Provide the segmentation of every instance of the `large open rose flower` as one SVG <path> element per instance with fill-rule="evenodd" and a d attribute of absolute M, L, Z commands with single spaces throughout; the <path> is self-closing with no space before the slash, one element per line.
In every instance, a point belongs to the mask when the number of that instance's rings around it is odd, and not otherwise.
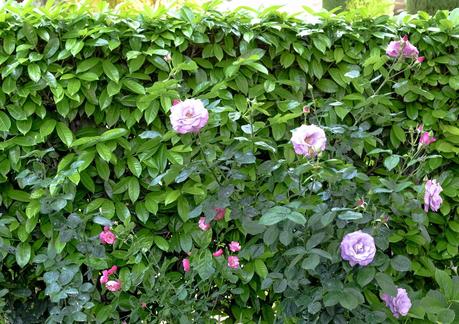
<path fill-rule="evenodd" d="M 187 100 L 179 102 L 171 107 L 170 112 L 171 110 L 170 120 L 173 128 L 177 133 L 181 134 L 192 133 L 196 133 L 207 124 L 209 116 L 208 111 L 200 100 L 196 99 L 187 99 Z"/>
<path fill-rule="evenodd" d="M 412 306 L 411 301 L 405 289 L 401 288 L 398 288 L 396 297 L 392 297 L 387 294 L 383 294 L 381 298 L 385 302 L 387 307 L 390 309 L 394 316 L 394 317 L 398 318 L 401 316 L 406 316 Z"/>
<path fill-rule="evenodd" d="M 429 211 L 429 207 L 432 211 L 437 212 L 440 207 L 443 201 L 440 195 L 440 194 L 443 190 L 440 184 L 435 180 L 428 180 L 425 185 L 424 206 L 425 213 Z"/>
<path fill-rule="evenodd" d="M 376 251 L 374 240 L 372 236 L 359 230 L 355 232 L 346 234 L 343 239 L 340 246 L 341 251 L 341 255 L 343 259 L 349 261 L 350 265 L 353 266 L 357 264 L 364 266 L 368 265 L 373 261 Z"/>
<path fill-rule="evenodd" d="M 418 50 L 414 45 L 410 43 L 407 36 L 405 36 L 399 41 L 391 41 L 388 45 L 386 49 L 386 53 L 388 56 L 396 58 L 402 55 L 403 57 L 408 58 L 417 58 L 419 54 Z"/>
<path fill-rule="evenodd" d="M 309 157 L 314 157 L 325 149 L 327 140 L 325 133 L 322 128 L 315 125 L 302 125 L 292 131 L 291 141 L 293 145 L 295 153 Z"/>

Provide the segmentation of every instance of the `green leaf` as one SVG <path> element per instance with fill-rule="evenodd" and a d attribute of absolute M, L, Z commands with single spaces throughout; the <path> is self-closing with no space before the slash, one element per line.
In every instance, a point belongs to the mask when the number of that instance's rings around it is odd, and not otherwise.
<path fill-rule="evenodd" d="M 9 131 L 10 127 L 11 127 L 11 123 L 10 119 L 7 114 L 2 111 L 0 111 L 0 131 Z"/>
<path fill-rule="evenodd" d="M 288 216 L 291 212 L 292 211 L 288 208 L 283 206 L 276 206 L 272 208 L 271 208 L 263 214 L 259 221 L 260 224 L 265 225 L 273 225 L 278 223 L 288 218 Z"/>
<path fill-rule="evenodd" d="M 128 193 L 129 197 L 133 204 L 138 199 L 140 192 L 140 185 L 138 179 L 134 177 L 131 177 L 129 181 L 128 188 Z"/>
<path fill-rule="evenodd" d="M 382 292 L 394 297 L 397 295 L 397 287 L 395 286 L 391 277 L 384 273 L 378 273 L 374 276 L 378 284 L 382 290 Z"/>
<path fill-rule="evenodd" d="M 295 223 L 302 225 L 303 225 L 306 223 L 306 219 L 302 214 L 293 211 L 288 214 L 287 215 L 288 219 Z"/>
<path fill-rule="evenodd" d="M 167 240 L 160 236 L 154 236 L 154 241 L 157 247 L 161 249 L 162 250 L 167 252 L 169 249 L 169 244 Z"/>
<path fill-rule="evenodd" d="M 405 256 L 401 255 L 398 255 L 391 259 L 391 266 L 396 270 L 401 272 L 405 272 L 411 270 L 411 262 L 409 258 Z"/>
<path fill-rule="evenodd" d="M 362 287 L 366 286 L 367 285 L 374 279 L 376 271 L 377 270 L 373 267 L 367 266 L 369 267 L 365 267 L 359 268 L 356 280 L 358 284 Z"/>
<path fill-rule="evenodd" d="M 435 271 L 435 279 L 439 286 L 441 291 L 445 294 L 446 298 L 450 298 L 452 297 L 454 292 L 453 289 L 454 286 L 451 277 L 444 271 L 437 269 Z"/>
<path fill-rule="evenodd" d="M 320 261 L 320 256 L 316 254 L 311 254 L 306 258 L 304 259 L 301 265 L 302 268 L 306 270 L 313 270 L 319 265 Z"/>
<path fill-rule="evenodd" d="M 142 171 L 142 167 L 140 163 L 135 157 L 131 156 L 130 155 L 127 159 L 127 162 L 129 169 L 134 176 L 139 177 Z"/>
<path fill-rule="evenodd" d="M 128 134 L 130 132 L 126 129 L 122 128 L 117 128 L 106 131 L 101 135 L 100 136 L 100 140 L 103 141 L 107 141 L 120 138 Z"/>
<path fill-rule="evenodd" d="M 133 80 L 129 79 L 125 79 L 124 81 L 123 79 L 123 85 L 128 89 L 137 94 L 144 95 L 145 95 L 146 92 L 144 87 L 139 83 Z"/>
<path fill-rule="evenodd" d="M 384 159 L 384 165 L 387 169 L 387 170 L 391 171 L 392 170 L 399 164 L 400 160 L 400 156 L 398 155 L 392 155 Z"/>
<path fill-rule="evenodd" d="M 18 265 L 22 268 L 27 265 L 30 259 L 31 255 L 31 247 L 28 243 L 24 242 L 20 242 L 16 248 L 16 254 L 15 252 L 16 257 L 16 261 Z"/>
<path fill-rule="evenodd" d="M 317 83 L 317 87 L 322 91 L 326 93 L 336 93 L 338 90 L 338 85 L 333 81 L 329 79 L 322 79 Z"/>
<path fill-rule="evenodd" d="M 96 149 L 99 155 L 104 161 L 109 162 L 111 159 L 112 153 L 108 147 L 103 143 L 99 143 L 96 145 Z"/>
<path fill-rule="evenodd" d="M 349 210 L 344 212 L 339 215 L 338 216 L 339 219 L 348 221 L 353 220 L 361 219 L 363 216 L 361 213 Z"/>
<path fill-rule="evenodd" d="M 213 266 L 213 261 L 211 252 L 207 249 L 203 249 L 198 252 L 198 253 L 195 258 L 192 259 L 192 268 L 195 268 L 202 280 L 206 280 L 210 278 L 215 271 L 214 267 Z"/>
<path fill-rule="evenodd" d="M 33 63 L 27 66 L 29 76 L 32 81 L 37 82 L 41 79 L 41 72 L 40 68 L 37 64 Z"/>
<path fill-rule="evenodd" d="M 119 80 L 119 72 L 116 66 L 108 60 L 104 60 L 102 65 L 104 72 L 111 81 L 118 82 Z"/>
<path fill-rule="evenodd" d="M 71 130 L 67 127 L 67 125 L 61 122 L 58 122 L 56 126 L 57 133 L 62 142 L 68 147 L 70 147 L 73 141 L 73 134 Z"/>
<path fill-rule="evenodd" d="M 263 260 L 259 259 L 257 259 L 254 261 L 254 265 L 255 271 L 259 277 L 263 278 L 263 279 L 267 277 L 268 273 L 268 270 Z"/>

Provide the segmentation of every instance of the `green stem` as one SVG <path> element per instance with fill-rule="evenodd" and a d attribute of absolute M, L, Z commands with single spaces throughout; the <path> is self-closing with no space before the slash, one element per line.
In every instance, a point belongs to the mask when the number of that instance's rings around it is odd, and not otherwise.
<path fill-rule="evenodd" d="M 218 184 L 221 186 L 222 186 L 222 184 L 219 179 L 215 172 L 211 166 L 202 148 L 202 142 L 200 134 L 198 134 L 199 141 L 198 145 L 200 154 L 202 157 L 202 158 L 204 161 L 207 168 L 213 176 Z"/>

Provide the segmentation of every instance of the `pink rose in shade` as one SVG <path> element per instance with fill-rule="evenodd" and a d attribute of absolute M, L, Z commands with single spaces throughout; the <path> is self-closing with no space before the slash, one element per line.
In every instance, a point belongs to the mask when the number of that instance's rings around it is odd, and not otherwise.
<path fill-rule="evenodd" d="M 205 217 L 200 217 L 199 222 L 198 220 L 198 225 L 201 230 L 206 231 L 210 229 L 211 227 L 211 225 L 206 223 L 205 221 Z"/>
<path fill-rule="evenodd" d="M 416 61 L 418 62 L 416 63 L 420 63 L 424 62 L 425 58 L 424 56 L 419 56 L 421 57 L 418 57 Z"/>
<path fill-rule="evenodd" d="M 440 195 L 440 194 L 443 190 L 440 184 L 435 180 L 428 180 L 425 185 L 424 206 L 425 213 L 429 211 L 429 209 L 435 212 L 439 209 L 443 201 Z"/>
<path fill-rule="evenodd" d="M 327 140 L 325 133 L 321 128 L 315 125 L 303 125 L 293 130 L 292 133 L 291 141 L 293 145 L 295 153 L 307 157 L 314 157 L 325 149 Z"/>
<path fill-rule="evenodd" d="M 219 248 L 221 249 L 219 249 L 212 254 L 214 257 L 218 257 L 222 255 L 223 255 L 224 252 L 223 249 Z"/>
<path fill-rule="evenodd" d="M 376 253 L 376 247 L 372 236 L 359 230 L 355 232 L 346 234 L 343 239 L 340 245 L 341 255 L 343 259 L 348 261 L 351 266 L 358 264 L 362 266 L 366 266 L 372 262 Z"/>
<path fill-rule="evenodd" d="M 239 242 L 233 241 L 229 244 L 229 249 L 233 252 L 237 252 L 241 250 L 241 246 L 240 246 Z"/>
<path fill-rule="evenodd" d="M 144 309 L 147 307 L 147 304 L 144 302 L 141 303 L 141 308 Z"/>
<path fill-rule="evenodd" d="M 112 274 L 116 273 L 116 272 L 118 268 L 115 264 L 114 266 L 113 266 L 109 269 L 107 271 L 108 275 L 112 275 Z"/>
<path fill-rule="evenodd" d="M 237 269 L 239 268 L 239 258 L 236 256 L 229 256 L 228 259 L 228 265 L 230 268 Z"/>
<path fill-rule="evenodd" d="M 413 58 L 418 56 L 419 54 L 419 52 L 417 48 L 412 44 L 408 41 L 406 41 L 405 43 L 404 41 L 403 52 L 403 56 L 407 58 Z"/>
<path fill-rule="evenodd" d="M 172 101 L 172 105 L 174 105 L 174 106 L 182 102 L 180 99 L 175 99 Z"/>
<path fill-rule="evenodd" d="M 216 217 L 215 215 L 214 220 L 218 221 L 224 219 L 226 211 L 226 209 L 224 208 L 215 208 L 216 213 Z"/>
<path fill-rule="evenodd" d="M 406 316 L 408 313 L 412 305 L 411 301 L 405 289 L 401 288 L 397 288 L 397 295 L 394 297 L 390 296 L 387 294 L 382 294 L 381 298 L 389 308 L 395 317 L 398 318 L 401 316 Z"/>
<path fill-rule="evenodd" d="M 103 244 L 109 244 L 111 245 L 115 243 L 116 239 L 116 235 L 112 232 L 111 232 L 110 228 L 106 226 L 103 230 L 99 235 L 100 242 Z"/>
<path fill-rule="evenodd" d="M 192 133 L 196 133 L 207 124 L 209 116 L 208 111 L 200 100 L 196 99 L 188 99 L 172 106 L 170 110 L 171 111 L 170 120 L 173 128 L 177 133 L 181 134 Z"/>
<path fill-rule="evenodd" d="M 400 55 L 401 47 L 400 41 L 391 41 L 386 49 L 386 54 L 391 57 L 397 57 Z"/>
<path fill-rule="evenodd" d="M 108 272 L 107 270 L 103 270 L 102 272 L 102 276 L 100 278 L 100 283 L 103 284 L 107 283 L 109 279 L 109 276 L 107 272 Z"/>
<path fill-rule="evenodd" d="M 425 132 L 420 136 L 419 143 L 421 145 L 428 145 L 435 142 L 436 140 L 436 138 L 432 136 L 431 136 L 429 132 Z"/>
<path fill-rule="evenodd" d="M 189 272 L 190 270 L 190 262 L 188 258 L 186 258 L 182 260 L 182 265 L 185 272 Z"/>
<path fill-rule="evenodd" d="M 105 286 L 109 291 L 114 292 L 115 292 L 121 289 L 121 282 L 118 280 L 109 280 L 105 285 Z"/>

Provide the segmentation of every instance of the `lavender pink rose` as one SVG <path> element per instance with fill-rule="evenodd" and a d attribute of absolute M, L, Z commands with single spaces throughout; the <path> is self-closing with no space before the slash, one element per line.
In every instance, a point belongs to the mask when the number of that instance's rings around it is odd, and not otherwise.
<path fill-rule="evenodd" d="M 424 211 L 428 213 L 429 209 L 435 212 L 438 211 L 443 201 L 440 195 L 440 194 L 443 190 L 440 184 L 435 180 L 428 180 L 425 185 L 424 204 Z"/>
<path fill-rule="evenodd" d="M 207 124 L 209 116 L 208 111 L 200 100 L 196 99 L 187 99 L 187 100 L 178 102 L 170 108 L 171 112 L 170 119 L 173 129 L 180 134 L 192 133 L 196 133 Z"/>
<path fill-rule="evenodd" d="M 341 256 L 344 260 L 349 261 L 350 265 L 353 266 L 357 264 L 362 266 L 366 266 L 372 262 L 375 256 L 376 250 L 374 240 L 372 236 L 359 230 L 355 232 L 346 234 L 343 239 L 340 246 Z"/>
<path fill-rule="evenodd" d="M 309 158 L 317 155 L 324 150 L 326 146 L 327 140 L 325 133 L 322 128 L 315 125 L 302 125 L 292 131 L 291 141 L 293 145 L 295 153 Z"/>
<path fill-rule="evenodd" d="M 408 313 L 412 305 L 411 301 L 405 289 L 401 288 L 397 288 L 397 295 L 394 297 L 390 296 L 387 294 L 382 294 L 381 298 L 389 308 L 395 317 L 398 318 L 401 316 L 406 316 Z"/>

